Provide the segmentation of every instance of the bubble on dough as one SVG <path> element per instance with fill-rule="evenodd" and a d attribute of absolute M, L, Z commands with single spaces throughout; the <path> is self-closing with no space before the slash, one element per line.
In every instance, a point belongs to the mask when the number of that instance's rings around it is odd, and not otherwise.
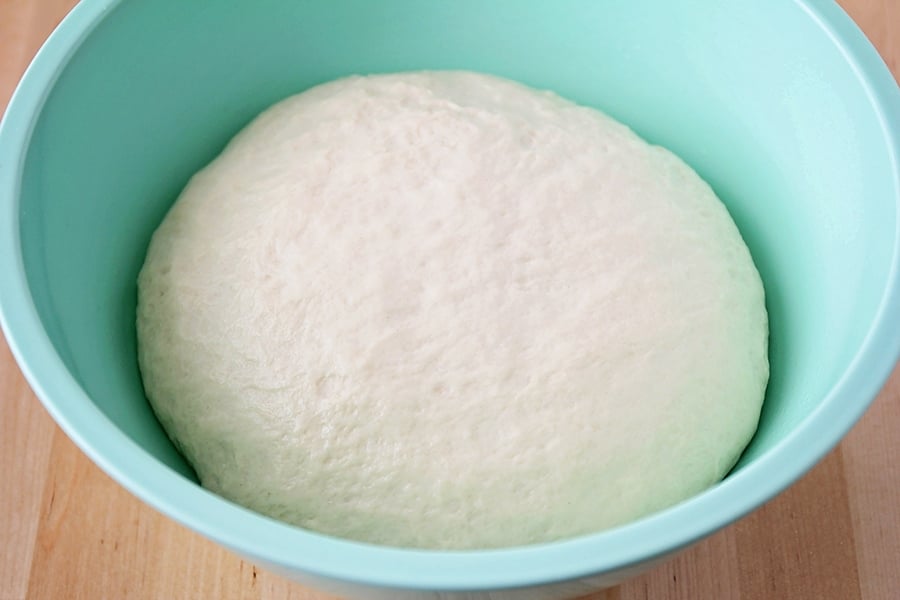
<path fill-rule="evenodd" d="M 511 546 L 559 539 L 613 527 L 677 503 L 712 485 L 728 472 L 755 431 L 768 377 L 766 316 L 762 283 L 740 234 L 713 191 L 684 163 L 598 111 L 499 78 L 463 72 L 426 72 L 346 78 L 314 88 L 275 105 L 247 126 L 210 165 L 194 176 L 154 235 L 139 280 L 138 325 L 139 359 L 147 395 L 160 421 L 208 489 L 256 511 L 319 532 L 387 545 L 457 549 Z"/>

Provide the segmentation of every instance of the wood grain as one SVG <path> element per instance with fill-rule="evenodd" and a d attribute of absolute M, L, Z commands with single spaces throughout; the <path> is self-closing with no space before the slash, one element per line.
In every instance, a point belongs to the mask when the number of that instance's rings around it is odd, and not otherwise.
<path fill-rule="evenodd" d="M 47 599 L 165 599 L 196 598 L 282 600 L 323 600 L 327 597 L 262 571 L 158 514 L 123 490 L 92 464 L 53 423 L 22 378 L 4 342 L 0 341 L 0 541 L 0 600 Z M 900 598 L 900 463 L 893 458 L 900 447 L 900 374 L 898 370 L 862 421 L 835 451 L 796 485 L 758 511 L 642 577 L 590 597 L 594 600 L 895 600 Z M 73 0 L 0 0 L 0 107 L 4 107 L 24 69 L 44 39 L 73 4 Z M 900 72 L 900 0 L 842 0 L 842 4 L 867 33 L 896 75 Z"/>

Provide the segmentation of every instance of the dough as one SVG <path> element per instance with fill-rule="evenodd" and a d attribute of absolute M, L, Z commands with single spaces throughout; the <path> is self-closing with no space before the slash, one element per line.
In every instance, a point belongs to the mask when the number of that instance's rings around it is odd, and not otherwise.
<path fill-rule="evenodd" d="M 468 72 L 427 72 L 347 78 L 317 87 L 273 106 L 244 129 L 211 164 L 193 178 L 154 235 L 139 280 L 137 324 L 140 364 L 149 401 L 173 441 L 194 467 L 203 486 L 260 513 L 327 534 L 388 545 L 456 549 L 498 547 L 547 541 L 610 528 L 677 503 L 716 483 L 729 471 L 755 431 L 768 377 L 766 316 L 762 283 L 737 229 L 712 190 L 682 161 L 599 112 L 509 81 Z"/>

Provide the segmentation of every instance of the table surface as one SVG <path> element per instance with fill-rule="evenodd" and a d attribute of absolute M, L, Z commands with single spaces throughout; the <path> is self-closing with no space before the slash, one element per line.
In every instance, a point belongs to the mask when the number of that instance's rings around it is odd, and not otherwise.
<path fill-rule="evenodd" d="M 125 491 L 92 464 L 53 423 L 22 377 L 4 341 L 0 338 L 0 539 L 0 600 L 83 598 L 145 598 L 178 599 L 182 598 L 322 600 L 326 597 L 257 568 L 155 512 Z M 837 449 L 794 486 L 761 509 L 649 573 L 617 588 L 589 596 L 594 600 L 777 600 L 895 600 L 900 598 L 900 462 L 893 458 L 900 448 L 900 368 L 862 420 Z M 51 30 L 72 6 L 75 0 L 0 0 L 0 111 L 4 108 L 23 70 Z M 844 7 L 867 34 L 896 74 L 900 74 L 900 0 L 840 0 Z"/>

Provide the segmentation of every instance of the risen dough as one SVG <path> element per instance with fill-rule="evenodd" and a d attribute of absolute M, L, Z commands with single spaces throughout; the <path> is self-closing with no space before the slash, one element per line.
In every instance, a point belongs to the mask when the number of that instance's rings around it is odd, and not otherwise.
<path fill-rule="evenodd" d="M 557 539 L 614 526 L 681 501 L 718 481 L 733 465 L 755 430 L 768 376 L 767 322 L 761 281 L 738 231 L 712 190 L 682 161 L 595 110 L 497 78 L 458 71 L 346 78 L 287 99 L 259 116 L 206 168 L 194 177 L 155 234 L 139 279 L 138 330 L 140 363 L 148 396 L 163 426 L 194 467 L 204 487 L 257 511 L 319 532 L 390 545 L 442 548 L 497 547 Z"/>

